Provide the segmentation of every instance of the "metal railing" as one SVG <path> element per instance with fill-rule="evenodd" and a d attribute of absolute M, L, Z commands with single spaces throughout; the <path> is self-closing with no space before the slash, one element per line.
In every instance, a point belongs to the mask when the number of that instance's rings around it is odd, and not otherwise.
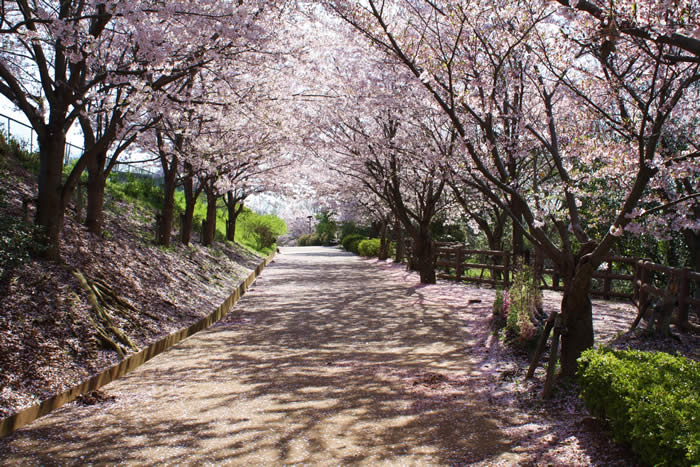
<path fill-rule="evenodd" d="M 18 142 L 31 153 L 39 150 L 38 138 L 34 129 L 29 125 L 4 114 L 0 113 L 0 130 L 8 139 L 12 138 Z M 118 162 L 117 165 L 121 166 L 119 172 L 132 173 L 149 176 L 157 178 L 159 175 L 157 170 L 151 170 L 146 167 L 141 167 L 129 162 Z M 84 152 L 84 148 L 66 141 L 64 156 L 64 164 L 67 164 L 80 158 Z"/>
<path fill-rule="evenodd" d="M 35 130 L 29 125 L 4 114 L 0 114 L 0 129 L 6 137 L 11 138 L 24 145 L 32 153 L 39 148 L 38 139 Z M 67 142 L 65 150 L 64 161 L 65 164 L 77 159 L 83 154 L 85 148 Z"/>

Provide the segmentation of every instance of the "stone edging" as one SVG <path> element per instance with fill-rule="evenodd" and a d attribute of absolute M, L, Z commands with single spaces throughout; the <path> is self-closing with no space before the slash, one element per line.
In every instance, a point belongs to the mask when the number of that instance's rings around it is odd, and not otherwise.
<path fill-rule="evenodd" d="M 0 438 L 7 435 L 43 416 L 82 395 L 95 390 L 123 376 L 137 368 L 152 358 L 168 349 L 193 334 L 209 327 L 231 311 L 235 304 L 252 284 L 266 266 L 271 262 L 275 255 L 274 253 L 264 260 L 233 292 L 215 311 L 193 324 L 155 342 L 138 352 L 127 357 L 118 363 L 95 375 L 82 383 L 55 395 L 50 398 L 39 403 L 21 410 L 9 417 L 0 420 Z"/>

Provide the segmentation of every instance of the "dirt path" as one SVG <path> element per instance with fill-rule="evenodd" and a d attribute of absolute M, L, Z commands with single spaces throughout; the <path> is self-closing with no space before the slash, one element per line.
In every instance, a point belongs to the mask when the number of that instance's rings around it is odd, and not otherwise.
<path fill-rule="evenodd" d="M 496 463 L 519 463 L 523 442 L 546 430 L 535 424 L 531 430 L 514 432 L 508 427 L 528 425 L 529 421 L 485 402 L 483 387 L 489 364 L 483 357 L 491 342 L 482 317 L 491 310 L 491 292 L 450 286 L 422 287 L 402 269 L 357 258 L 338 249 L 308 248 L 285 248 L 236 307 L 244 313 L 228 318 L 161 355 L 128 376 L 102 389 L 111 400 L 88 406 L 71 404 L 0 441 L 0 464 L 186 464 L 280 465 L 285 464 L 336 465 L 340 464 L 389 465 Z"/>

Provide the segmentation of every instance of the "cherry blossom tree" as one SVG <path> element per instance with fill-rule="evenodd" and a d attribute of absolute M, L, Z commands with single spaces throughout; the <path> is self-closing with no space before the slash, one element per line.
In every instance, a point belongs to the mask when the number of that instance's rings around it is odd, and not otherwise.
<path fill-rule="evenodd" d="M 668 59 L 679 52 L 677 47 L 628 35 L 617 37 L 614 50 L 607 50 L 585 23 L 579 24 L 559 13 L 557 6 L 536 1 L 502 2 L 431 2 L 414 0 L 385 2 L 369 0 L 365 2 L 336 2 L 327 5 L 381 49 L 402 62 L 448 117 L 462 140 L 463 156 L 459 172 L 495 204 L 508 213 L 516 229 L 553 261 L 565 280 L 562 314 L 564 329 L 561 359 L 563 375 L 573 375 L 580 352 L 593 344 L 592 314 L 589 296 L 592 275 L 621 234 L 640 213 L 638 207 L 656 174 L 674 157 L 661 149 L 662 135 L 672 133 L 673 116 L 681 113 L 698 78 L 696 62 Z M 620 187 L 621 195 L 609 222 L 610 228 L 600 237 L 592 237 L 587 220 L 580 217 L 581 198 L 591 195 L 584 190 L 590 177 L 605 178 L 610 186 Z M 551 238 L 551 231 L 557 231 L 559 239 Z"/>
<path fill-rule="evenodd" d="M 122 2 L 44 1 L 32 3 L 20 0 L 3 4 L 0 28 L 4 42 L 0 57 L 0 91 L 24 113 L 38 135 L 40 166 L 36 222 L 44 231 L 47 247 L 44 255 L 58 259 L 61 232 L 65 208 L 88 161 L 86 156 L 81 158 L 64 183 L 62 176 L 66 133 L 81 113 L 86 112 L 90 97 L 102 89 L 133 86 L 146 93 L 188 75 L 190 71 L 215 60 L 218 52 L 262 34 L 257 19 L 265 16 L 260 13 L 272 2 L 249 2 L 242 4 L 231 2 L 170 2 L 156 5 L 151 2 Z M 96 53 L 107 49 L 114 53 Z"/>

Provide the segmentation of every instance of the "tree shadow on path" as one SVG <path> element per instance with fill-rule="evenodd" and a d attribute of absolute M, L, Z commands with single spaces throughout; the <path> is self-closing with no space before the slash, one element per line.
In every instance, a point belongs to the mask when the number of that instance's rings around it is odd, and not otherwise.
<path fill-rule="evenodd" d="M 471 398 L 468 324 L 442 303 L 425 300 L 412 283 L 389 277 L 376 268 L 336 249 L 285 249 L 236 307 L 242 314 L 228 316 L 208 330 L 190 338 L 123 379 L 103 388 L 117 400 L 89 407 L 71 404 L 0 441 L 0 464 L 37 464 L 132 463 L 136 464 L 211 463 L 274 465 L 294 463 L 325 465 L 344 463 L 375 464 L 467 464 L 495 457 L 513 448 L 513 442 L 498 428 L 507 422 Z"/>

